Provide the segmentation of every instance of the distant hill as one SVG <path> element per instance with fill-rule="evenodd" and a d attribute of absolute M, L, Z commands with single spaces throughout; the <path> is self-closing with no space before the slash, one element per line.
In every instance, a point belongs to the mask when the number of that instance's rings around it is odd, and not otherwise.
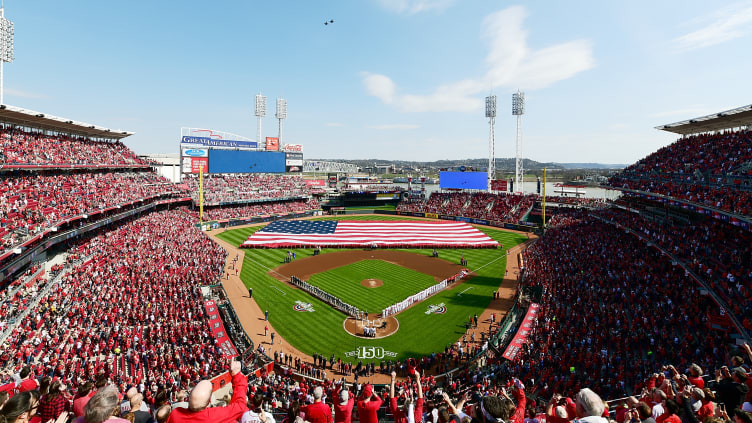
<path fill-rule="evenodd" d="M 376 166 L 392 165 L 398 168 L 409 168 L 423 170 L 434 170 L 448 168 L 456 168 L 460 166 L 470 167 L 474 169 L 484 171 L 487 167 L 488 163 L 488 159 L 481 159 L 467 159 L 441 160 L 429 162 L 376 159 L 310 159 L 313 160 L 323 160 L 348 163 L 356 165 L 364 169 Z M 580 169 L 607 170 L 605 169 L 621 169 L 627 166 L 622 164 L 580 163 L 571 163 L 539 162 L 528 159 L 523 159 L 523 168 L 527 171 L 538 171 L 544 168 L 565 170 Z M 495 163 L 497 171 L 508 172 L 513 172 L 515 168 L 515 158 L 496 158 Z"/>

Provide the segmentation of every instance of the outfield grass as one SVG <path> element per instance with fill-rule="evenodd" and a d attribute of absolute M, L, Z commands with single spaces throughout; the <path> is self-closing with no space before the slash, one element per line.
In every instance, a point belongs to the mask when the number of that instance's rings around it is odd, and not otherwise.
<path fill-rule="evenodd" d="M 341 300 L 369 313 L 379 313 L 386 307 L 403 300 L 409 296 L 429 287 L 437 283 L 433 277 L 420 272 L 380 260 L 363 260 L 358 262 L 343 266 L 313 275 L 308 282 L 330 293 L 335 293 Z M 382 280 L 384 284 L 377 288 L 372 288 L 361 285 L 361 281 L 370 278 L 377 278 Z"/>
<path fill-rule="evenodd" d="M 506 266 L 506 250 L 525 240 L 525 235 L 494 229 L 479 227 L 483 231 L 503 245 L 503 249 L 461 249 L 441 250 L 440 259 L 458 263 L 463 253 L 468 262 L 468 268 L 475 272 L 476 276 L 459 285 L 441 292 L 397 316 L 400 326 L 398 332 L 386 338 L 374 340 L 353 337 L 343 330 L 345 315 L 298 289 L 294 289 L 268 275 L 268 271 L 284 263 L 287 249 L 245 249 L 245 259 L 240 275 L 246 286 L 254 288 L 254 298 L 262 309 L 270 311 L 270 321 L 281 336 L 301 351 L 308 354 L 318 353 L 328 356 L 332 353 L 343 360 L 358 361 L 344 356 L 346 352 L 352 351 L 361 346 L 378 346 L 398 354 L 396 358 L 400 360 L 430 354 L 457 340 L 464 332 L 464 324 L 471 315 L 482 313 L 491 301 L 493 292 L 500 286 Z M 238 246 L 263 225 L 247 228 L 225 231 L 217 235 L 222 239 Z M 377 216 L 346 216 L 321 218 L 321 220 L 408 220 L 409 217 Z M 312 304 L 315 311 L 311 313 L 293 311 L 296 300 Z M 425 314 L 428 305 L 443 303 L 447 306 L 444 314 Z M 304 257 L 313 255 L 312 249 L 295 249 L 296 257 Z M 416 254 L 431 255 L 431 249 L 402 249 Z M 263 334 L 250 333 L 251 337 L 258 342 Z M 338 249 L 322 249 L 322 255 Z"/>

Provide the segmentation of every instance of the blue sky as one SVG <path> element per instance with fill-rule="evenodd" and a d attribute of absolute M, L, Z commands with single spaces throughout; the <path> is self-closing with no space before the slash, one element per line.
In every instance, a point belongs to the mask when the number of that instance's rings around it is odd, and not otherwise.
<path fill-rule="evenodd" d="M 488 157 L 488 125 L 482 99 L 492 91 L 499 97 L 496 130 L 496 157 L 514 157 L 515 120 L 511 115 L 511 94 L 519 88 L 527 93 L 526 114 L 523 119 L 523 155 L 536 161 L 631 163 L 677 138 L 652 128 L 656 126 L 752 103 L 752 84 L 748 84 L 752 67 L 752 1 L 730 2 L 689 0 L 616 2 L 604 1 L 364 0 L 298 1 L 113 1 L 5 0 L 5 16 L 15 22 L 15 63 L 5 64 L 5 103 L 137 134 L 124 141 L 138 153 L 177 153 L 181 126 L 220 130 L 255 138 L 257 125 L 252 108 L 255 93 L 267 95 L 269 113 L 263 121 L 263 136 L 277 136 L 274 99 L 280 96 L 288 100 L 288 118 L 283 125 L 283 142 L 304 144 L 306 158 L 370 158 L 424 160 Z"/>

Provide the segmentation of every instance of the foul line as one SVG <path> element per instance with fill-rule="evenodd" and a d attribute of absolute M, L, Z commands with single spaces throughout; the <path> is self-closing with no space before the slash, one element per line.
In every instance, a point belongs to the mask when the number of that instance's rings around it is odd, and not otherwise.
<path fill-rule="evenodd" d="M 268 286 L 271 288 L 278 290 L 282 295 L 286 295 L 286 293 L 279 288 L 275 286 Z"/>
<path fill-rule="evenodd" d="M 467 291 L 471 289 L 474 289 L 474 287 L 469 287 L 467 288 L 461 292 L 456 295 L 459 296 L 460 296 Z"/>
<path fill-rule="evenodd" d="M 284 278 L 285 279 L 289 279 L 289 276 L 280 273 L 276 271 L 271 268 L 265 266 L 259 262 L 251 258 L 246 255 L 243 260 L 247 260 L 252 262 L 265 269 L 269 272 L 276 274 Z"/>
<path fill-rule="evenodd" d="M 478 270 L 482 269 L 487 266 L 488 266 L 505 257 L 507 257 L 506 253 L 505 255 L 502 255 L 496 259 L 493 260 L 485 264 L 484 265 L 473 270 L 470 270 L 474 273 Z"/>

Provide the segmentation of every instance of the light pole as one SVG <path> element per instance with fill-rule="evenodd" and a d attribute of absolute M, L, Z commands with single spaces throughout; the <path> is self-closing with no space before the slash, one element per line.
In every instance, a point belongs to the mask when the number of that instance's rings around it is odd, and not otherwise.
<path fill-rule="evenodd" d="M 517 117 L 516 153 L 515 182 L 515 191 L 524 194 L 524 189 L 523 185 L 524 181 L 524 172 L 522 158 L 522 151 L 521 119 L 525 109 L 525 100 L 524 93 L 518 90 L 512 97 L 512 114 Z"/>
<path fill-rule="evenodd" d="M 492 190 L 492 182 L 495 178 L 495 149 L 494 128 L 497 109 L 496 104 L 496 95 L 492 95 L 485 98 L 485 105 L 486 103 L 485 111 L 485 115 L 489 120 L 490 129 L 489 136 L 489 160 L 487 178 L 488 182 L 487 190 L 490 194 Z"/>

